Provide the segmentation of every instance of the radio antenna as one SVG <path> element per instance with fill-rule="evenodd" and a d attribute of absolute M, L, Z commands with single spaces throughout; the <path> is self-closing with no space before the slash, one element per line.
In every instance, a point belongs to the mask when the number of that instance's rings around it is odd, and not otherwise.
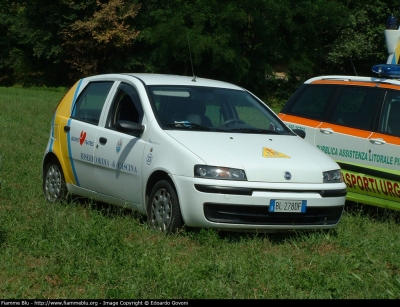
<path fill-rule="evenodd" d="M 351 58 L 351 55 L 349 58 L 351 63 L 356 76 L 358 76 L 356 71 L 355 67 Z"/>
<path fill-rule="evenodd" d="M 190 43 L 188 31 L 187 30 L 187 35 L 189 50 L 190 60 L 192 71 L 193 77 L 192 81 L 195 82 L 196 82 L 196 77 L 194 73 L 193 64 L 191 52 Z"/>

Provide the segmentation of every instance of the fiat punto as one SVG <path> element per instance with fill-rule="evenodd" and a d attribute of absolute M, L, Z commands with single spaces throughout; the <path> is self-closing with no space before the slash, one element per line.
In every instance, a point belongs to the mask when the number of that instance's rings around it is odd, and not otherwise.
<path fill-rule="evenodd" d="M 339 165 L 332 159 L 288 128 L 270 108 L 252 93 L 238 86 L 223 82 L 195 77 L 151 74 L 106 74 L 80 79 L 57 105 L 51 124 L 50 135 L 42 163 L 44 196 L 51 204 L 75 195 L 132 209 L 145 215 L 150 226 L 161 231 L 174 232 L 185 226 L 235 231 L 269 232 L 282 231 L 328 229 L 336 227 L 342 215 L 347 192 Z"/>

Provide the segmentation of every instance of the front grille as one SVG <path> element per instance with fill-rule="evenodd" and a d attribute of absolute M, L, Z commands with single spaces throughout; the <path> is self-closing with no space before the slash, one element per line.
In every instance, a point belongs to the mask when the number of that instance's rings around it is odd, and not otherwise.
<path fill-rule="evenodd" d="M 329 197 L 342 197 L 347 195 L 347 191 L 346 188 L 342 189 L 334 190 L 291 190 L 285 189 L 287 190 L 275 189 L 258 189 L 248 188 L 232 187 L 209 185 L 205 185 L 195 184 L 194 186 L 196 190 L 206 193 L 224 194 L 237 195 L 246 195 L 251 196 L 254 191 L 265 192 L 273 192 L 277 193 L 281 192 L 286 193 L 318 193 L 322 198 Z"/>
<path fill-rule="evenodd" d="M 236 224 L 261 225 L 333 225 L 338 223 L 342 214 L 344 206 L 328 207 L 307 207 L 306 212 L 302 213 L 293 213 L 269 212 L 269 207 L 267 206 L 230 205 L 225 205 L 210 203 L 204 203 L 204 212 L 206 219 L 212 222 Z"/>

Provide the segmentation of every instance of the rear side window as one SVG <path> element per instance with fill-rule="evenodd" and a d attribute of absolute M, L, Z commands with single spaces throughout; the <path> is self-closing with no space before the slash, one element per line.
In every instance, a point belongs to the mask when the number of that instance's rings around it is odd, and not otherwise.
<path fill-rule="evenodd" d="M 303 91 L 298 95 L 296 101 L 290 105 L 291 107 L 286 113 L 300 116 L 312 119 L 321 120 L 323 116 L 325 108 L 329 107 L 329 103 L 332 99 L 335 92 L 338 88 L 337 86 L 329 85 L 311 85 L 304 87 Z"/>
<path fill-rule="evenodd" d="M 376 88 L 348 86 L 344 86 L 340 95 L 333 114 L 331 122 L 337 124 L 351 127 L 366 130 L 372 130 L 377 109 L 382 91 Z"/>
<path fill-rule="evenodd" d="M 106 99 L 113 84 L 113 81 L 107 81 L 103 82 L 95 82 L 89 83 L 80 95 L 75 103 L 74 108 L 72 114 L 72 118 L 83 121 L 93 124 L 97 125 L 99 121 L 102 109 Z"/>

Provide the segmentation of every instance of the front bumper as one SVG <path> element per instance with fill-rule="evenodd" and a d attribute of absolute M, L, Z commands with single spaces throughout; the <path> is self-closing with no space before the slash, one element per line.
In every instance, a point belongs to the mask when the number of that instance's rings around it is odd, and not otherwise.
<path fill-rule="evenodd" d="M 177 189 L 182 215 L 186 225 L 190 227 L 205 227 L 241 231 L 269 232 L 291 230 L 303 230 L 328 229 L 336 227 L 342 215 L 346 198 L 346 187 L 344 183 L 336 184 L 292 184 L 233 181 L 202 179 L 177 176 L 172 177 Z M 269 212 L 270 199 L 307 200 L 306 213 L 291 213 Z"/>

